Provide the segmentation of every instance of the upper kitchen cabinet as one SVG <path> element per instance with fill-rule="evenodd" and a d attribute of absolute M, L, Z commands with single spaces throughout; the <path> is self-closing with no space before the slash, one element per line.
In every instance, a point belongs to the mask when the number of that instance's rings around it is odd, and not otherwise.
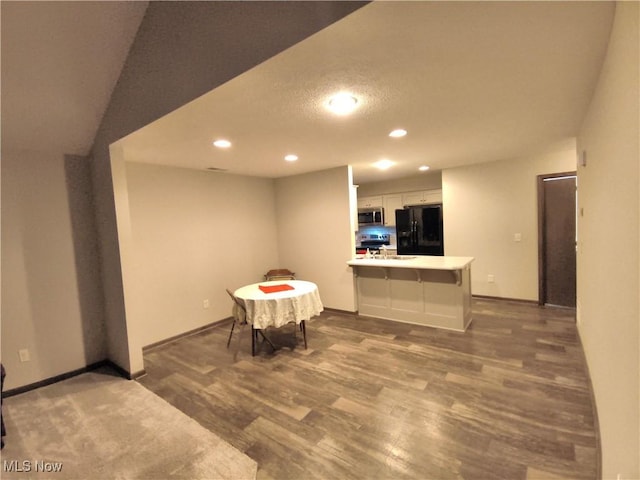
<path fill-rule="evenodd" d="M 407 192 L 402 194 L 402 205 L 416 205 L 431 204 L 442 203 L 442 198 L 443 198 L 441 188 L 436 190 L 428 190 L 411 192 Z"/>
<path fill-rule="evenodd" d="M 396 226 L 395 217 L 395 210 L 403 209 L 403 194 L 392 194 L 383 196 L 384 220 L 384 226 Z"/>
<path fill-rule="evenodd" d="M 358 198 L 358 208 L 378 208 L 383 206 L 383 198 L 380 194 L 380 196 L 374 196 Z"/>

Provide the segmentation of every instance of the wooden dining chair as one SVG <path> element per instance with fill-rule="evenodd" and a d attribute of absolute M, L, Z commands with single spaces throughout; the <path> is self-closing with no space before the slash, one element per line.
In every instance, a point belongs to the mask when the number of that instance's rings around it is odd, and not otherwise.
<path fill-rule="evenodd" d="M 287 269 L 270 269 L 264 276 L 266 281 L 277 280 L 284 280 L 288 279 L 293 280 L 295 279 L 295 273 Z"/>
<path fill-rule="evenodd" d="M 227 348 L 229 348 L 230 343 L 234 329 L 237 323 L 246 324 L 246 309 L 243 303 L 228 289 L 226 291 L 236 305 L 233 312 L 233 321 L 231 329 L 227 343 Z"/>
<path fill-rule="evenodd" d="M 249 323 L 247 320 L 247 313 L 246 308 L 242 300 L 238 298 L 227 288 L 226 291 L 236 305 L 233 316 L 233 321 L 227 344 L 227 348 L 229 348 L 232 336 L 236 323 L 240 323 L 242 325 Z M 275 351 L 275 347 L 271 341 L 266 337 L 262 331 L 253 327 L 251 323 L 252 337 L 252 356 L 255 356 L 257 335 L 260 334 L 265 341 L 270 344 Z"/>

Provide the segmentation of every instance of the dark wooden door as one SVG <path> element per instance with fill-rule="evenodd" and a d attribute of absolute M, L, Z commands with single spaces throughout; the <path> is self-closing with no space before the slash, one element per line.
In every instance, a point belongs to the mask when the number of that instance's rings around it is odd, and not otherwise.
<path fill-rule="evenodd" d="M 575 308 L 576 304 L 576 180 L 575 173 L 555 175 L 540 176 L 538 189 L 540 213 L 539 239 L 540 277 L 540 304 Z"/>

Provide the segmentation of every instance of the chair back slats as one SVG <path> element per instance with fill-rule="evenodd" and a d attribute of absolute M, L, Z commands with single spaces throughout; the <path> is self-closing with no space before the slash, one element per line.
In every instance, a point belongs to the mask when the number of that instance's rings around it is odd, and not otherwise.
<path fill-rule="evenodd" d="M 275 280 L 291 279 L 291 280 L 295 279 L 295 273 L 287 269 L 270 269 L 264 276 L 266 281 Z"/>

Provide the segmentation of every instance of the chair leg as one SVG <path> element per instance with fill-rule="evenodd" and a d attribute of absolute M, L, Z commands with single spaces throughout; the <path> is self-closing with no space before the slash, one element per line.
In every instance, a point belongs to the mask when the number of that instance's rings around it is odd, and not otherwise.
<path fill-rule="evenodd" d="M 234 318 L 229 336 L 227 344 L 227 348 L 229 348 L 230 343 L 235 326 L 236 322 L 236 321 Z"/>
<path fill-rule="evenodd" d="M 263 341 L 266 341 L 272 348 L 275 352 L 276 348 L 275 345 L 271 342 L 269 338 L 264 334 L 262 330 L 258 329 L 257 328 L 256 340 L 257 338 L 257 334 L 261 335 L 263 339 Z"/>

